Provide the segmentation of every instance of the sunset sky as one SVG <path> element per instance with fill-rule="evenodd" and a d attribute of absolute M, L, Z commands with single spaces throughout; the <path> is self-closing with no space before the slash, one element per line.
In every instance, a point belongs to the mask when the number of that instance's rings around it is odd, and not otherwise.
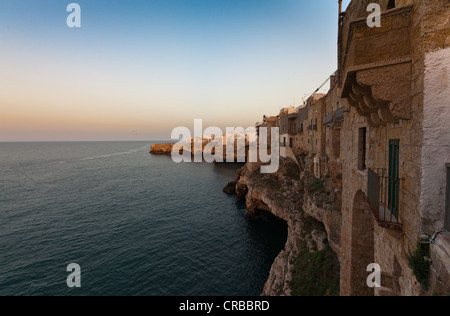
<path fill-rule="evenodd" d="M 204 119 L 204 126 L 252 126 L 265 115 L 275 115 L 282 106 L 300 105 L 304 96 L 311 93 L 336 70 L 336 58 L 338 0 L 78 0 L 82 10 L 82 28 L 72 30 L 66 26 L 66 6 L 73 1 L 55 0 L 1 0 L 0 5 L 0 110 L 0 141 L 169 140 L 172 129 L 178 126 L 192 127 L 194 118 Z"/>

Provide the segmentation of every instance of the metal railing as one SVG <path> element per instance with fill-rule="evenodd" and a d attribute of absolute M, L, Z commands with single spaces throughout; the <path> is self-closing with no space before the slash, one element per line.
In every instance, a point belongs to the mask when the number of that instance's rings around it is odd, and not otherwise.
<path fill-rule="evenodd" d="M 390 177 L 386 169 L 382 168 L 368 169 L 368 203 L 379 225 L 386 228 L 402 229 L 403 226 L 400 222 L 399 206 L 399 201 L 401 178 Z"/>

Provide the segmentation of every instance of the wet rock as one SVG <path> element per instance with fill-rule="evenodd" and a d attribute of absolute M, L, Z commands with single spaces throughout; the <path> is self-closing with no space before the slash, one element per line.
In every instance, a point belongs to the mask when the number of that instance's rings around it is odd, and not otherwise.
<path fill-rule="evenodd" d="M 223 192 L 229 195 L 232 195 L 236 193 L 236 183 L 237 182 L 233 181 L 229 183 L 223 188 Z"/>
<path fill-rule="evenodd" d="M 150 151 L 151 154 L 160 155 L 171 155 L 171 153 L 172 149 L 175 144 L 171 143 L 164 143 L 160 144 L 152 144 Z"/>

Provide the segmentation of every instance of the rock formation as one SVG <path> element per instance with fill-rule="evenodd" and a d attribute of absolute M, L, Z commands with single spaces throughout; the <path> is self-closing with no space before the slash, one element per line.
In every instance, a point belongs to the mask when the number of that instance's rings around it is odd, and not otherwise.
<path fill-rule="evenodd" d="M 262 294 L 264 296 L 315 295 L 339 295 L 339 267 L 338 256 L 334 253 L 339 253 L 340 245 L 339 237 L 340 221 L 339 212 L 326 204 L 326 191 L 316 190 L 320 185 L 312 186 L 308 177 L 299 169 L 298 165 L 305 165 L 303 161 L 299 164 L 288 158 L 281 158 L 279 172 L 272 174 L 260 174 L 260 163 L 248 163 L 238 171 L 235 181 L 235 190 L 238 197 L 245 200 L 248 212 L 254 214 L 260 211 L 268 211 L 277 217 L 286 221 L 288 225 L 288 236 L 285 248 L 274 261 Z M 320 274 L 321 281 L 306 282 L 307 273 Z M 325 263 L 317 265 L 316 261 Z M 301 269 L 305 273 L 298 273 Z"/>
<path fill-rule="evenodd" d="M 171 155 L 171 153 L 172 149 L 175 144 L 171 143 L 163 143 L 159 144 L 152 144 L 150 151 L 151 154 L 162 155 Z"/>

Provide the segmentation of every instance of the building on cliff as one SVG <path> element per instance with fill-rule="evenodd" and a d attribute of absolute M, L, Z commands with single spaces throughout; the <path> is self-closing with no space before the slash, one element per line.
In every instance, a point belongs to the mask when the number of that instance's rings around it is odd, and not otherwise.
<path fill-rule="evenodd" d="M 352 0 L 344 13 L 339 11 L 338 56 L 338 70 L 330 77 L 330 89 L 326 95 L 313 94 L 296 113 L 283 110 L 278 117 L 282 146 L 291 147 L 294 153 L 303 152 L 308 154 L 314 168 L 305 172 L 327 182 L 332 204 L 341 209 L 339 258 L 341 266 L 341 295 L 397 295 L 450 294 L 450 25 L 450 1 L 443 0 Z M 367 283 L 367 267 L 374 262 L 381 267 L 381 288 L 368 288 Z M 381 27 L 369 27 L 367 6 L 375 2 L 381 6 Z M 421 253 L 415 251 L 424 245 L 430 249 Z"/>
<path fill-rule="evenodd" d="M 324 164 L 323 163 L 323 156 L 325 153 L 325 143 L 323 123 L 326 106 L 324 94 L 315 94 L 307 100 L 308 115 L 307 139 L 308 143 L 307 150 L 309 153 L 314 155 L 314 175 L 317 179 L 321 177 Z"/>
<path fill-rule="evenodd" d="M 266 128 L 267 128 L 267 148 L 271 148 L 272 138 L 272 128 L 274 128 L 278 127 L 278 116 L 271 116 L 269 117 L 264 115 L 263 120 L 262 122 L 256 124 L 257 137 L 258 136 L 259 138 L 260 129 L 261 127 Z"/>
<path fill-rule="evenodd" d="M 341 133 L 342 171 L 343 177 L 342 182 L 341 295 L 415 295 L 426 294 L 427 287 L 439 294 L 450 294 L 450 267 L 445 234 L 441 234 L 433 240 L 437 233 L 443 231 L 446 214 L 446 165 L 450 160 L 450 80 L 450 2 L 446 0 L 353 0 L 340 16 L 339 26 L 337 87 L 339 104 L 346 107 Z M 430 241 L 432 262 L 430 284 L 419 285 L 420 280 L 408 256 L 420 243 Z M 370 263 L 377 263 L 381 266 L 382 276 L 381 288 L 373 290 L 366 285 L 367 274 L 366 269 Z M 367 8 L 370 3 L 379 3 L 382 9 L 381 27 L 369 27 L 367 21 Z"/>
<path fill-rule="evenodd" d="M 307 125 L 308 125 L 308 108 L 306 104 L 298 108 L 297 119 L 297 126 L 298 134 L 294 142 L 294 153 L 297 154 L 307 150 L 308 148 Z"/>
<path fill-rule="evenodd" d="M 333 74 L 330 78 L 330 89 L 325 98 L 325 112 L 323 122 L 324 130 L 325 152 L 326 156 L 333 160 L 339 160 L 342 158 L 341 151 L 341 134 L 344 117 L 345 106 L 340 106 L 340 99 L 338 95 L 338 84 L 336 74 Z"/>
<path fill-rule="evenodd" d="M 281 109 L 278 118 L 278 126 L 280 129 L 280 146 L 286 148 L 293 148 L 293 139 L 291 136 L 295 135 L 295 128 L 297 113 L 297 108 L 293 107 L 286 107 Z"/>

